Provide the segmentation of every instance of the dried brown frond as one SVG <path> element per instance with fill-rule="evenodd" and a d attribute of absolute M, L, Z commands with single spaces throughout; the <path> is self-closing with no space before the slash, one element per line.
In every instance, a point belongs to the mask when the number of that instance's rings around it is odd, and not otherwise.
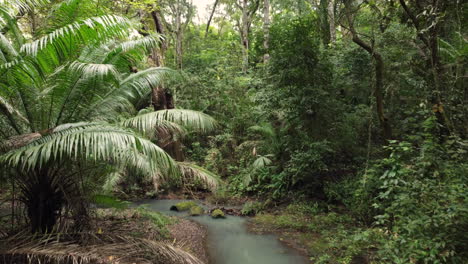
<path fill-rule="evenodd" d="M 126 236 L 108 235 L 89 233 L 76 233 L 74 234 L 50 234 L 39 237 L 32 235 L 20 234 L 5 240 L 1 241 L 0 258 L 4 263 L 55 263 L 59 264 L 66 263 L 80 264 L 103 263 L 118 263 L 123 264 L 127 263 L 156 264 L 202 264 L 204 263 L 188 253 L 171 245 L 145 239 L 139 239 Z"/>

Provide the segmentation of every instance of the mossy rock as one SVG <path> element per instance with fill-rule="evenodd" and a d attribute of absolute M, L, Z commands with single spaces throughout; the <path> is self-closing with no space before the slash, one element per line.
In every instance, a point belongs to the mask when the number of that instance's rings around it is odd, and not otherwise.
<path fill-rule="evenodd" d="M 223 211 L 219 209 L 216 209 L 212 211 L 211 216 L 211 217 L 216 219 L 221 218 L 225 218 L 225 215 Z"/>
<path fill-rule="evenodd" d="M 189 214 L 192 216 L 199 216 L 203 214 L 204 213 L 204 209 L 201 207 L 197 205 L 192 207 L 191 206 Z"/>
<path fill-rule="evenodd" d="M 186 211 L 195 206 L 198 206 L 195 202 L 191 201 L 184 201 L 186 202 L 181 202 L 174 205 L 170 207 L 170 210 L 182 212 L 180 211 Z"/>

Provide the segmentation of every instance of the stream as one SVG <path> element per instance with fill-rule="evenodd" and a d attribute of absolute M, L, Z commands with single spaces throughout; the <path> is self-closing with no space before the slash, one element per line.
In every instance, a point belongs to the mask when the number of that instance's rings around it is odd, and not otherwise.
<path fill-rule="evenodd" d="M 277 236 L 269 234 L 255 234 L 247 232 L 247 218 L 245 217 L 226 215 L 226 219 L 214 219 L 207 215 L 203 215 L 189 218 L 203 225 L 207 228 L 208 235 L 207 248 L 212 264 L 306 264 L 306 259 L 297 252 L 281 244 L 278 240 Z M 179 212 L 169 210 L 172 205 L 185 200 L 148 200 L 137 203 L 140 205 L 145 204 L 150 209 L 169 215 L 174 215 L 183 217 L 187 216 L 187 212 Z"/>

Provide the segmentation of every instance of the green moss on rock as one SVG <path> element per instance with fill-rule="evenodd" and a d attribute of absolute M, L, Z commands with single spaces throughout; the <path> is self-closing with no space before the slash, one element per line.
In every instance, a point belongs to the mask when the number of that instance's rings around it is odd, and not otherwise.
<path fill-rule="evenodd" d="M 211 214 L 212 218 L 225 218 L 225 215 L 223 211 L 219 209 L 214 209 L 216 210 L 213 210 Z"/>
<path fill-rule="evenodd" d="M 201 207 L 197 205 L 190 208 L 190 215 L 193 216 L 198 216 L 203 214 L 204 213 L 204 209 Z"/>
<path fill-rule="evenodd" d="M 191 201 L 184 201 L 186 202 L 181 202 L 176 204 L 172 206 L 171 206 L 170 210 L 177 211 L 186 211 L 195 206 L 198 206 L 195 202 Z"/>

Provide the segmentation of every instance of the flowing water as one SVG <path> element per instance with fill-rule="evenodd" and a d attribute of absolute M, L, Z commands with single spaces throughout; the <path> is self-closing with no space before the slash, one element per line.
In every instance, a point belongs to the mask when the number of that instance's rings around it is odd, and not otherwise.
<path fill-rule="evenodd" d="M 275 235 L 252 234 L 247 231 L 247 218 L 243 217 L 226 215 L 226 219 L 212 219 L 211 216 L 204 215 L 189 218 L 207 227 L 208 237 L 207 246 L 210 257 L 213 264 L 302 264 L 307 263 L 305 258 L 293 250 L 284 246 L 280 243 Z M 148 200 L 138 203 L 147 205 L 149 209 L 170 215 L 187 216 L 187 212 L 180 212 L 170 211 L 169 207 L 183 200 Z"/>

